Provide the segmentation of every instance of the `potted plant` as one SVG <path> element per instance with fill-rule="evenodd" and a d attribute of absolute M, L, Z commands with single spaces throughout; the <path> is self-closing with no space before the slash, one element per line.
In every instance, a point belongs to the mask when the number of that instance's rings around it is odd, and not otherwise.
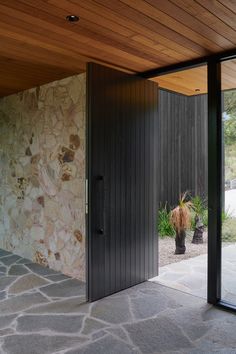
<path fill-rule="evenodd" d="M 203 234 L 205 227 L 203 221 L 203 219 L 207 209 L 206 208 L 206 201 L 198 196 L 196 196 L 192 198 L 192 211 L 193 209 L 195 215 L 194 218 L 194 232 L 193 236 L 192 243 L 197 244 L 202 244 L 203 242 Z"/>
<path fill-rule="evenodd" d="M 176 235 L 175 238 L 175 246 L 176 244 L 175 254 L 184 254 L 186 249 L 185 242 L 186 234 L 186 230 L 190 228 L 191 224 L 191 208 L 192 204 L 190 200 L 186 200 L 187 196 L 187 192 L 186 192 L 181 195 L 180 194 L 179 203 L 171 212 L 170 217 L 170 221 L 175 230 Z"/>

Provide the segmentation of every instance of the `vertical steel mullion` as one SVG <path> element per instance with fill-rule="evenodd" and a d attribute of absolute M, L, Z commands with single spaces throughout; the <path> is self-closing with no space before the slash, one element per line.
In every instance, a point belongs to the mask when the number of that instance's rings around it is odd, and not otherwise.
<path fill-rule="evenodd" d="M 207 298 L 209 303 L 216 304 L 221 298 L 221 225 L 222 189 L 222 134 L 221 83 L 221 63 L 218 61 L 212 60 L 208 62 L 208 207 L 209 211 L 208 216 L 208 291 Z"/>

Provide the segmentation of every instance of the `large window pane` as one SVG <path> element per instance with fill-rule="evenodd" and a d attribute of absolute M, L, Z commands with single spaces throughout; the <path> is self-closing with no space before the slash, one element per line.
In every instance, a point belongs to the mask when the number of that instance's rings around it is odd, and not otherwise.
<path fill-rule="evenodd" d="M 223 182 L 224 180 L 222 211 L 222 300 L 226 301 L 232 304 L 236 305 L 236 60 L 230 60 L 222 62 L 221 72 L 222 70 L 222 104 L 223 110 L 222 114 L 223 124 L 223 137 L 222 141 L 223 155 Z"/>

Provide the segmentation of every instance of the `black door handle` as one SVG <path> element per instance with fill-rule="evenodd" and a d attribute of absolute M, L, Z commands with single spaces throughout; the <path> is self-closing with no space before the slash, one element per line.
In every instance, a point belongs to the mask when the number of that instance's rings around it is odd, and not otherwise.
<path fill-rule="evenodd" d="M 105 188 L 104 183 L 105 185 L 104 176 L 102 175 L 98 175 L 96 176 L 95 177 L 96 183 L 95 192 L 96 190 L 96 195 L 97 213 L 95 230 L 97 230 L 95 232 L 100 235 L 106 235 L 105 228 Z"/>

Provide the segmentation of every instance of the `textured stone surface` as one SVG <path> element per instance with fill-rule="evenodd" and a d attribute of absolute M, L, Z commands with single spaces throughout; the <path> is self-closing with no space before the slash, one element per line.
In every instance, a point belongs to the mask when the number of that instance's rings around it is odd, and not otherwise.
<path fill-rule="evenodd" d="M 21 258 L 15 263 L 20 264 L 27 264 L 32 263 L 32 261 L 26 258 Z"/>
<path fill-rule="evenodd" d="M 119 297 L 109 298 L 103 299 L 100 301 L 95 303 L 92 309 L 91 315 L 99 319 L 109 323 L 113 323 L 115 324 L 124 322 L 128 321 L 128 320 L 131 316 L 128 299 L 126 296 L 121 296 Z M 107 308 L 109 308 L 109 311 L 107 311 Z"/>
<path fill-rule="evenodd" d="M 49 314 L 47 313 L 55 314 L 70 313 L 70 314 L 82 312 L 80 313 L 86 313 L 89 311 L 89 307 L 90 308 L 88 304 L 84 304 L 85 300 L 85 297 L 77 297 L 79 298 L 75 298 L 68 300 L 68 299 L 61 301 L 57 301 L 43 305 L 33 307 L 33 308 L 27 311 L 28 313 L 39 314 Z"/>
<path fill-rule="evenodd" d="M 19 312 L 31 307 L 33 305 L 48 302 L 48 301 L 44 296 L 39 293 L 35 293 L 33 294 L 26 294 L 20 295 L 6 299 L 0 302 L 0 312 L 2 315 L 5 314 L 11 314 L 17 312 Z"/>
<path fill-rule="evenodd" d="M 4 266 L 0 266 L 0 272 L 1 274 L 5 274 L 7 269 L 8 268 Z"/>
<path fill-rule="evenodd" d="M 0 248 L 11 251 L 31 260 L 81 280 L 85 280 L 85 132 L 86 75 L 82 74 L 57 81 L 13 95 L 0 99 L 0 140 L 1 144 L 0 157 L 0 181 L 4 188 L 0 188 Z M 8 255 L 0 251 L 0 257 Z M 75 232 L 80 235 L 79 239 L 75 236 Z M 5 258 L 0 258 L 3 263 Z"/>
<path fill-rule="evenodd" d="M 11 253 L 7 251 L 3 250 L 0 250 L 0 258 L 8 255 L 11 255 Z"/>
<path fill-rule="evenodd" d="M 1 258 L 1 260 L 0 260 L 4 265 L 9 266 L 12 264 L 14 264 L 18 259 L 19 261 L 20 257 L 16 255 L 11 255 Z"/>
<path fill-rule="evenodd" d="M 168 308 L 168 298 L 160 294 L 158 295 L 160 296 L 154 296 L 144 295 L 141 297 L 135 298 L 131 300 L 132 307 L 133 311 L 134 314 L 137 319 L 144 319 L 150 317 L 151 317 L 162 311 L 163 311 Z"/>
<path fill-rule="evenodd" d="M 126 325 L 125 327 L 134 343 L 140 348 L 142 353 L 148 353 L 146 354 L 156 353 L 159 347 L 164 351 L 186 348 L 191 348 L 192 346 L 191 342 L 188 339 L 182 332 L 180 328 L 175 325 L 172 321 L 165 317 L 157 317 L 159 318 L 145 320 L 137 323 Z"/>
<path fill-rule="evenodd" d="M 8 327 L 16 317 L 16 315 L 9 315 L 7 316 L 0 316 L 0 329 L 2 329 Z"/>
<path fill-rule="evenodd" d="M 85 296 L 72 296 L 75 288 L 80 289 L 81 282 L 74 279 L 64 280 L 54 279 L 48 279 L 53 291 L 45 297 L 40 292 L 43 288 L 36 287 L 18 295 L 9 293 L 9 285 L 2 292 L 6 299 L 0 299 L 0 348 L 0 354 L 42 354 L 46 353 L 55 354 L 100 354 L 128 354 L 132 353 L 141 354 L 157 354 L 161 353 L 168 354 L 235 354 L 235 337 L 236 319 L 235 315 L 212 307 L 201 298 L 193 296 L 150 282 L 146 282 L 94 303 L 85 303 Z M 14 276 L 3 277 L 3 279 L 14 279 L 14 283 L 19 284 L 29 275 L 18 275 L 17 280 Z M 39 276 L 28 268 L 29 274 L 46 281 L 47 277 L 58 277 L 58 275 L 45 275 Z M 56 289 L 64 296 L 59 298 Z M 81 287 L 84 291 L 84 282 Z M 67 297 L 65 295 L 68 287 Z"/>
<path fill-rule="evenodd" d="M 82 326 L 83 316 L 74 316 L 52 315 L 47 315 L 43 316 L 39 315 L 27 315 L 19 318 L 18 320 L 17 331 L 22 332 L 37 332 L 47 330 L 64 333 L 78 333 Z"/>
<path fill-rule="evenodd" d="M 206 299 L 207 297 L 207 254 L 202 254 L 202 255 L 184 260 L 177 263 L 169 264 L 159 269 L 159 276 L 152 278 L 151 281 L 197 296 Z M 236 265 L 235 261 L 236 249 L 236 243 L 226 244 L 228 243 L 222 243 L 222 282 L 221 296 L 224 301 L 234 304 L 236 304 Z"/>
<path fill-rule="evenodd" d="M 26 267 L 23 267 L 25 266 L 18 264 L 20 265 L 15 265 L 11 266 L 8 272 L 9 275 L 23 275 L 27 273 L 29 273 L 29 272 Z"/>
<path fill-rule="evenodd" d="M 64 280 L 70 279 L 69 277 L 63 274 L 54 274 L 56 275 L 51 275 L 46 277 L 46 279 L 48 279 L 54 282 L 58 282 Z"/>
<path fill-rule="evenodd" d="M 40 286 L 48 284 L 48 281 L 36 275 L 32 274 L 28 274 L 24 276 L 23 276 L 14 282 L 14 284 L 10 286 L 9 290 L 9 294 L 16 294 L 27 291 L 27 290 L 31 290 L 31 289 L 40 287 Z"/>
<path fill-rule="evenodd" d="M 2 300 L 6 298 L 6 292 L 4 291 L 0 291 L 0 300 Z"/>
<path fill-rule="evenodd" d="M 55 297 L 67 297 L 83 295 L 85 294 L 85 283 L 83 283 L 75 279 L 70 279 L 59 283 L 53 284 L 48 285 L 41 288 L 41 291 L 48 296 Z"/>
<path fill-rule="evenodd" d="M 129 339 L 127 334 L 124 330 L 123 328 L 117 327 L 113 327 L 111 328 L 107 328 L 106 331 L 110 333 L 116 337 L 117 337 L 124 341 L 129 342 Z"/>
<path fill-rule="evenodd" d="M 1 277 L 0 282 L 0 291 L 2 291 L 9 287 L 11 283 L 15 281 L 16 277 L 12 277 L 5 276 Z"/>
<path fill-rule="evenodd" d="M 81 348 L 74 350 L 68 352 L 68 354 L 103 354 L 107 353 L 112 354 L 141 354 L 138 350 L 133 347 L 122 342 L 108 335 L 109 336 L 107 336 L 85 346 Z"/>
<path fill-rule="evenodd" d="M 86 318 L 84 325 L 83 332 L 81 333 L 85 334 L 89 334 L 93 332 L 97 331 L 109 325 L 107 325 L 101 322 L 94 319 L 88 318 Z"/>
<path fill-rule="evenodd" d="M 40 275 L 44 275 L 48 276 L 46 275 L 58 274 L 58 272 L 54 271 L 54 270 L 44 266 L 34 263 L 29 263 L 31 264 L 26 264 L 26 267 L 32 271 L 33 272 Z"/>
<path fill-rule="evenodd" d="M 78 343 L 83 343 L 84 339 L 78 337 L 60 336 L 51 336 L 36 334 L 32 334 L 28 335 L 17 335 L 7 336 L 4 342 L 3 349 L 6 354 L 48 354 L 71 347 L 80 344 Z"/>

